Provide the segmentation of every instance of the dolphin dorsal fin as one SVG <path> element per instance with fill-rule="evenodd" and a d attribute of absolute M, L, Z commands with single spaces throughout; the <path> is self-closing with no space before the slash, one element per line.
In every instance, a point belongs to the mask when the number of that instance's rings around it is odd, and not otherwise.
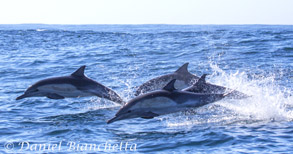
<path fill-rule="evenodd" d="M 188 68 L 189 63 L 184 63 L 186 64 L 183 64 L 180 68 L 175 71 L 175 73 L 181 73 L 179 74 L 189 73 L 187 68 Z"/>
<path fill-rule="evenodd" d="M 193 87 L 196 86 L 202 85 L 206 83 L 206 76 L 209 74 L 203 74 L 198 80 L 197 82 L 193 84 Z"/>
<path fill-rule="evenodd" d="M 84 65 L 82 66 L 73 73 L 70 75 L 73 76 L 80 77 L 84 77 L 85 75 L 84 76 L 84 71 L 86 66 Z"/>
<path fill-rule="evenodd" d="M 206 83 L 206 76 L 209 74 L 203 74 L 198 81 L 200 83 Z"/>
<path fill-rule="evenodd" d="M 171 92 L 175 90 L 176 90 L 174 86 L 176 79 L 174 79 L 170 81 L 163 89 L 164 90 L 170 91 Z"/>

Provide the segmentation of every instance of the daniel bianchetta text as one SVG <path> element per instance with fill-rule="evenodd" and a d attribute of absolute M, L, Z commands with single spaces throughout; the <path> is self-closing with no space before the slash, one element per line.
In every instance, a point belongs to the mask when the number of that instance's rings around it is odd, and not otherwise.
<path fill-rule="evenodd" d="M 63 141 L 61 141 L 57 143 L 38 143 L 26 141 L 21 141 L 23 142 L 7 142 L 4 146 L 5 149 L 9 151 L 37 151 L 35 152 L 41 151 L 45 152 L 64 151 L 136 151 L 137 149 L 137 144 L 133 143 L 125 142 L 116 143 L 108 142 L 109 141 L 102 143 L 98 144 L 94 143 L 83 143 L 71 141 L 67 142 Z"/>

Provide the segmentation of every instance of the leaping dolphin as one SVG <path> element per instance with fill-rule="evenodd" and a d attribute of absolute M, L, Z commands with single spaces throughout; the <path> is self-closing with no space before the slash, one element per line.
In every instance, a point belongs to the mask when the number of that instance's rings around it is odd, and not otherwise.
<path fill-rule="evenodd" d="M 186 90 L 184 91 L 188 91 L 196 93 L 200 93 L 219 94 L 223 94 L 228 91 L 232 91 L 231 89 L 221 86 L 205 82 L 205 78 L 203 82 L 199 82 L 197 81 L 201 78 L 192 74 L 188 71 L 188 64 L 190 63 L 186 63 L 183 65 L 177 70 L 173 73 L 168 74 L 154 78 L 144 83 L 140 86 L 138 88 L 136 92 L 135 91 L 135 96 L 137 96 L 141 94 L 153 91 L 162 89 L 167 83 L 174 79 L 176 79 L 175 86 L 176 89 L 180 90 L 184 89 Z M 250 97 L 242 92 L 236 91 L 234 89 L 233 94 L 232 94 L 228 96 L 236 99 L 240 99 Z M 205 77 L 207 75 L 204 75 L 204 79 Z M 189 89 L 187 90 L 185 89 L 187 88 Z"/>
<path fill-rule="evenodd" d="M 206 82 L 206 78 L 207 74 L 203 74 L 198 80 L 198 81 L 191 86 L 187 88 L 183 89 L 183 91 L 187 91 L 195 93 L 210 93 L 217 94 L 215 93 L 222 94 L 228 91 L 233 91 L 229 94 L 229 98 L 240 99 L 241 99 L 249 97 L 249 96 L 243 93 L 236 90 L 234 90 L 224 87 L 212 84 Z"/>
<path fill-rule="evenodd" d="M 229 94 L 202 94 L 185 91 L 176 90 L 174 86 L 176 79 L 172 79 L 163 89 L 140 95 L 131 100 L 116 113 L 115 117 L 111 119 L 107 122 L 109 124 L 121 120 L 141 117 L 145 119 L 150 119 L 158 116 L 185 110 L 192 108 L 200 107 L 213 102 L 218 101 Z"/>
<path fill-rule="evenodd" d="M 24 94 L 16 98 L 16 100 L 22 99 L 28 97 L 40 97 L 44 96 L 49 98 L 52 99 L 57 99 L 72 98 L 79 97 L 96 96 L 107 99 L 120 104 L 124 104 L 124 102 L 117 93 L 103 85 L 89 78 L 84 75 L 84 71 L 86 66 L 82 66 L 69 76 L 56 77 L 47 79 L 41 80 L 31 86 L 26 90 Z"/>
<path fill-rule="evenodd" d="M 181 89 L 191 86 L 200 78 L 192 74 L 188 71 L 188 64 L 190 63 L 186 63 L 183 65 L 173 73 L 168 74 L 154 78 L 146 82 L 139 86 L 136 92 L 135 91 L 135 96 L 137 96 L 144 93 L 156 90 L 158 90 L 162 89 L 165 85 L 171 81 L 171 80 L 176 79 L 175 88 L 180 90 Z"/>

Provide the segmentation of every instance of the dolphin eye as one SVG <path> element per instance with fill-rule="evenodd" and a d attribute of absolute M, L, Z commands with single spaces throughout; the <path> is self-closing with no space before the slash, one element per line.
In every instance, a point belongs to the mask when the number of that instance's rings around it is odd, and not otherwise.
<path fill-rule="evenodd" d="M 128 110 L 127 113 L 131 113 L 131 110 Z"/>
<path fill-rule="evenodd" d="M 27 90 L 27 92 L 38 92 L 40 90 L 36 89 L 31 89 Z"/>

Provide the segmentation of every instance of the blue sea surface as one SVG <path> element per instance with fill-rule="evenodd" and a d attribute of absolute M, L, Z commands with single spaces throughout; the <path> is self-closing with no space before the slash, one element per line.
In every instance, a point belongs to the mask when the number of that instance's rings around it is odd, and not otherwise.
<path fill-rule="evenodd" d="M 0 153 L 176 153 L 293 153 L 293 26 L 255 25 L 82 25 L 59 25 L 24 24 L 20 25 L 0 25 L 0 114 Z M 190 111 L 171 114 L 149 119 L 138 118 L 120 121 L 106 125 L 106 121 L 113 117 L 118 110 L 120 106 L 110 101 L 96 97 L 68 98 L 61 100 L 54 100 L 43 97 L 33 97 L 20 100 L 14 100 L 17 96 L 21 95 L 28 87 L 39 80 L 51 77 L 69 75 L 82 65 L 86 65 L 86 75 L 91 78 L 114 90 L 125 100 L 129 100 L 134 97 L 134 92 L 139 85 L 152 78 L 173 72 L 186 62 L 190 62 L 188 71 L 200 77 L 203 73 L 209 74 L 206 81 L 219 85 L 225 86 L 245 93 L 252 96 L 246 99 L 238 100 L 225 99 Z"/>

